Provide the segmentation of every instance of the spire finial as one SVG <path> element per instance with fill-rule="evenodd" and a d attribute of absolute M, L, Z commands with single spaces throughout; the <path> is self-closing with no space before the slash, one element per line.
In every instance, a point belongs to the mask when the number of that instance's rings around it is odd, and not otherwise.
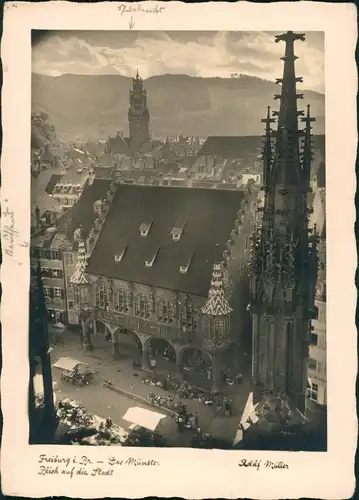
<path fill-rule="evenodd" d="M 137 79 L 139 79 L 139 71 L 137 66 L 136 80 Z"/>
<path fill-rule="evenodd" d="M 216 263 L 218 264 L 220 263 L 219 250 L 219 245 L 217 242 L 216 247 Z"/>

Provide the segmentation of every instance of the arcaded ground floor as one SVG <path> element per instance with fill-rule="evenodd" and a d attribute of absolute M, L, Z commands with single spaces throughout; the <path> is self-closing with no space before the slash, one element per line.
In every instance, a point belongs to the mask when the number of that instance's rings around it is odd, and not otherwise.
<path fill-rule="evenodd" d="M 160 336 L 119 327 L 103 320 L 91 320 L 86 324 L 83 336 L 83 343 L 85 350 L 102 351 L 107 353 L 115 360 L 121 361 L 130 360 L 133 364 L 146 370 L 150 370 L 160 373 L 167 373 L 180 381 L 186 380 L 191 384 L 206 389 L 217 389 L 229 383 L 237 378 L 242 378 L 249 367 L 251 354 L 251 340 L 245 338 L 241 347 L 233 343 L 229 344 L 226 349 L 215 352 L 206 351 L 201 345 L 180 343 Z"/>
<path fill-rule="evenodd" d="M 88 364 L 95 374 L 95 380 L 90 386 L 79 388 L 61 380 L 60 373 L 53 372 L 57 400 L 68 397 L 76 399 L 84 405 L 91 412 L 103 417 L 111 417 L 114 422 L 119 422 L 129 406 L 140 406 L 144 404 L 112 391 L 103 386 L 103 381 L 110 381 L 115 386 L 127 392 L 145 399 L 152 393 L 165 397 L 171 394 L 176 398 L 176 394 L 164 390 L 159 387 L 145 384 L 142 379 L 150 373 L 133 366 L 133 353 L 136 352 L 134 347 L 129 347 L 127 356 L 124 348 L 118 360 L 113 360 L 111 342 L 106 342 L 103 337 L 94 337 L 94 350 L 88 353 L 83 350 L 79 334 L 66 330 L 60 334 L 61 341 L 53 345 L 52 358 L 52 363 L 62 356 L 68 356 Z M 232 407 L 233 413 L 229 417 L 224 415 L 223 409 L 217 410 L 216 406 L 207 406 L 194 400 L 182 399 L 190 413 L 198 412 L 199 418 L 199 425 L 202 431 L 231 442 L 235 436 L 251 389 L 250 372 L 250 357 L 242 355 L 243 378 L 241 384 L 225 385 L 221 393 L 222 397 L 231 396 L 233 402 Z M 161 429 L 170 446 L 189 446 L 192 437 L 191 430 L 180 434 L 169 416 L 164 422 L 164 429 Z M 161 356 L 157 356 L 158 360 L 155 372 L 160 373 L 167 371 L 175 373 L 176 365 Z M 161 411 L 149 405 L 154 411 Z"/>

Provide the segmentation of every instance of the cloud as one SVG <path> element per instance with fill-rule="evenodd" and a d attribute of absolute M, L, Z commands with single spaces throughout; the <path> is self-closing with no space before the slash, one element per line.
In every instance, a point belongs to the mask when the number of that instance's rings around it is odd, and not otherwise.
<path fill-rule="evenodd" d="M 280 59 L 284 52 L 284 45 L 274 43 L 274 33 L 262 32 L 233 32 L 144 32 L 128 35 L 112 32 L 108 37 L 103 31 L 96 36 L 74 31 L 71 37 L 63 33 L 51 36 L 34 47 L 33 52 L 33 71 L 48 74 L 75 73 L 84 74 L 100 74 L 119 73 L 126 76 L 132 76 L 138 68 L 144 79 L 156 74 L 175 73 L 184 73 L 192 76 L 209 77 L 229 77 L 231 73 L 242 73 L 274 81 L 282 72 L 283 63 Z M 296 43 L 296 53 L 299 57 L 296 67 L 297 74 L 304 77 L 304 87 L 324 91 L 324 57 L 323 36 L 318 34 L 308 34 L 308 41 Z"/>

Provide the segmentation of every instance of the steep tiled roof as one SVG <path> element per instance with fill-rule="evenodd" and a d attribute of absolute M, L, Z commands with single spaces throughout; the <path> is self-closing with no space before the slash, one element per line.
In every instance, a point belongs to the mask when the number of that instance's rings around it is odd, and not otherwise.
<path fill-rule="evenodd" d="M 62 178 L 63 176 L 63 174 L 52 174 L 50 179 L 47 184 L 45 189 L 46 193 L 51 194 L 52 194 L 55 186 Z"/>
<path fill-rule="evenodd" d="M 78 202 L 61 216 L 55 223 L 55 230 L 51 231 L 52 237 L 46 239 L 48 248 L 49 246 L 55 247 L 54 243 L 55 239 L 61 240 L 60 234 L 63 234 L 68 241 L 73 241 L 73 234 L 75 230 L 82 226 L 83 233 L 83 237 L 85 240 L 93 226 L 96 217 L 93 205 L 95 201 L 105 198 L 110 185 L 110 181 L 105 179 L 95 179 L 92 185 L 86 185 L 86 186 Z M 47 230 L 43 230 L 32 237 L 32 245 L 35 246 L 41 241 Z"/>
<path fill-rule="evenodd" d="M 56 225 L 57 231 L 65 233 L 70 242 L 72 240 L 74 231 L 81 225 L 83 229 L 83 238 L 86 239 L 93 226 L 96 216 L 93 205 L 97 200 L 105 198 L 110 185 L 110 181 L 106 179 L 95 179 L 92 185 L 87 185 L 77 203 L 60 218 Z"/>
<path fill-rule="evenodd" d="M 98 240 L 89 260 L 88 267 L 89 273 L 171 289 L 206 297 L 210 286 L 213 265 L 216 260 L 217 252 L 216 243 L 220 254 L 224 251 L 235 222 L 243 197 L 243 192 L 215 190 L 154 187 L 130 185 L 119 185 Z M 147 236 L 142 236 L 139 230 L 141 223 L 153 221 Z M 174 227 L 181 227 L 185 225 L 179 241 L 174 241 L 171 232 Z M 126 251 L 120 262 L 116 262 L 114 256 L 121 253 L 126 246 Z M 146 267 L 145 260 L 150 261 L 158 250 L 155 260 L 151 267 Z M 180 267 L 184 268 L 188 265 L 187 272 L 180 272 Z"/>
<path fill-rule="evenodd" d="M 113 153 L 124 154 L 128 154 L 129 150 L 129 138 L 126 138 L 120 135 L 118 135 L 115 137 L 109 138 L 107 142 L 107 146 L 111 151 Z"/>
<path fill-rule="evenodd" d="M 111 166 L 106 167 L 102 166 L 101 166 L 94 168 L 95 173 L 95 177 L 99 179 L 111 179 L 113 170 L 113 167 Z"/>
<path fill-rule="evenodd" d="M 239 158 L 244 158 L 255 155 L 257 150 L 262 148 L 263 140 L 261 136 L 238 136 L 240 137 L 232 136 L 209 136 L 197 154 L 197 157 L 204 156 L 216 156 L 230 159 Z M 321 156 L 325 159 L 325 135 L 315 135 L 313 138 L 313 149 L 320 151 Z"/>
<path fill-rule="evenodd" d="M 216 156 L 228 158 L 240 158 L 245 157 L 248 153 L 255 154 L 257 149 L 262 147 L 262 138 L 259 136 L 248 136 L 238 137 L 234 136 L 226 137 L 227 136 L 219 137 L 213 136 L 207 138 L 196 156 Z"/>

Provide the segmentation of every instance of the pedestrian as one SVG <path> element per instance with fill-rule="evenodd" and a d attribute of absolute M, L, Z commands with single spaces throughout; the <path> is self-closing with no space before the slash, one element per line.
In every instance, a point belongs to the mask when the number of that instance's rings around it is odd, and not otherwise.
<path fill-rule="evenodd" d="M 199 424 L 199 417 L 197 412 L 195 412 L 194 415 L 194 419 L 195 427 L 198 428 Z"/>
<path fill-rule="evenodd" d="M 224 400 L 224 404 L 225 416 L 230 416 L 232 414 L 232 410 L 231 405 L 232 407 L 232 402 L 231 398 L 227 397 Z"/>
<path fill-rule="evenodd" d="M 177 420 L 177 423 L 179 432 L 183 432 L 184 428 L 184 420 L 182 416 L 179 416 Z"/>
<path fill-rule="evenodd" d="M 243 377 L 242 373 L 238 373 L 236 376 L 236 380 L 237 384 L 241 384 L 242 383 L 242 379 Z"/>

